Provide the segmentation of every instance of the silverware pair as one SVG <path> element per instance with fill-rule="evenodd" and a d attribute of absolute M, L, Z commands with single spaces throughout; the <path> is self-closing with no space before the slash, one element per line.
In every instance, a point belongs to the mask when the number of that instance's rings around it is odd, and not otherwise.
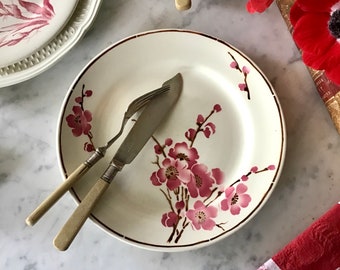
<path fill-rule="evenodd" d="M 132 116 L 146 105 L 151 100 L 158 95 L 162 94 L 170 89 L 169 84 L 157 89 L 147 93 L 137 98 L 131 102 L 126 111 L 123 118 L 119 132 L 103 146 L 97 148 L 93 154 L 67 177 L 65 181 L 32 212 L 26 219 L 26 225 L 32 226 L 59 200 L 79 179 L 89 171 L 89 169 L 105 156 L 107 150 L 121 135 L 127 122 Z"/>
<path fill-rule="evenodd" d="M 177 100 L 182 90 L 183 84 L 182 74 L 178 74 L 164 83 L 162 87 L 146 94 L 133 101 L 129 106 L 125 114 L 122 122 L 120 131 L 105 145 L 96 149 L 95 153 L 91 156 L 83 163 L 48 197 L 27 217 L 26 223 L 31 226 L 35 224 L 61 197 L 68 190 L 95 164 L 105 155 L 106 151 L 122 133 L 126 123 L 135 113 L 145 106 L 146 107 L 138 118 L 114 156 L 105 172 L 97 181 L 82 201 L 69 219 L 58 234 L 54 240 L 55 247 L 60 250 L 66 250 L 72 242 L 75 237 L 90 214 L 94 206 L 106 190 L 118 172 L 127 164 L 131 163 L 152 135 L 153 133 L 166 117 Z"/>

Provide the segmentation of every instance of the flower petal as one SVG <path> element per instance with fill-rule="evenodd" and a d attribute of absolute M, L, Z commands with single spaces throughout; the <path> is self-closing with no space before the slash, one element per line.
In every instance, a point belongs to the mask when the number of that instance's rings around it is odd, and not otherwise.
<path fill-rule="evenodd" d="M 248 189 L 246 185 L 241 183 L 242 184 L 238 184 L 236 188 L 236 193 L 239 194 L 245 193 L 247 190 Z"/>
<path fill-rule="evenodd" d="M 323 55 L 321 56 L 316 54 L 305 52 L 303 52 L 302 57 L 302 58 L 306 65 L 313 68 L 313 69 L 320 70 L 330 70 L 332 69 L 340 63 L 340 44 L 339 42 L 335 42 L 333 46 Z"/>
<path fill-rule="evenodd" d="M 29 2 L 27 1 L 19 0 L 19 4 L 23 7 L 28 11 L 34 14 L 42 14 L 43 12 L 43 8 L 38 5 L 34 3 Z"/>
<path fill-rule="evenodd" d="M 215 222 L 211 219 L 210 219 L 206 221 L 202 224 L 202 228 L 205 230 L 212 230 L 214 228 L 215 224 Z"/>
<path fill-rule="evenodd" d="M 309 12 L 329 12 L 331 11 L 331 7 L 339 1 L 337 0 L 298 0 L 297 2 L 301 8 L 302 9 Z"/>
<path fill-rule="evenodd" d="M 170 180 L 169 178 L 166 184 L 170 191 L 171 189 L 171 191 L 179 187 L 181 184 L 180 180 L 177 178 L 171 178 Z"/>
<path fill-rule="evenodd" d="M 328 27 L 329 14 L 325 13 L 310 13 L 301 17 L 297 22 L 293 33 L 293 37 L 298 46 L 301 49 L 310 53 L 321 54 L 325 51 L 329 49 L 334 43 L 335 39 L 329 32 Z"/>
<path fill-rule="evenodd" d="M 85 119 L 89 122 L 92 121 L 92 113 L 90 111 L 86 110 L 84 111 L 84 115 Z"/>
<path fill-rule="evenodd" d="M 242 194 L 241 196 L 240 194 L 239 205 L 243 208 L 244 208 L 248 206 L 251 200 L 251 199 L 250 195 L 246 194 Z"/>
<path fill-rule="evenodd" d="M 335 66 L 339 65 L 340 61 L 340 41 L 336 41 L 331 48 L 327 51 L 327 55 L 324 57 L 326 58 L 325 63 L 324 69 L 330 69 L 334 66 Z"/>
<path fill-rule="evenodd" d="M 229 208 L 229 201 L 226 199 L 225 199 L 221 201 L 221 208 L 223 211 L 227 211 Z"/>
<path fill-rule="evenodd" d="M 232 215 L 238 215 L 240 213 L 241 209 L 237 204 L 235 205 L 231 205 L 230 211 Z"/>
<path fill-rule="evenodd" d="M 257 12 L 261 13 L 265 11 L 271 4 L 274 1 L 272 0 L 249 0 L 247 3 L 246 7 L 248 12 L 251 13 Z"/>
<path fill-rule="evenodd" d="M 74 106 L 73 105 L 72 110 L 77 116 L 78 113 L 78 115 L 82 114 L 82 110 L 80 106 Z"/>
<path fill-rule="evenodd" d="M 213 169 L 212 170 L 212 175 L 216 183 L 217 184 L 219 185 L 223 183 L 224 174 L 223 171 L 222 172 L 219 168 L 215 168 Z"/>
<path fill-rule="evenodd" d="M 290 10 L 290 20 L 294 28 L 296 24 L 299 19 L 304 15 L 305 15 L 305 11 L 302 10 L 298 4 L 298 2 L 295 2 L 295 3 Z"/>
<path fill-rule="evenodd" d="M 82 130 L 79 128 L 73 128 L 72 130 L 72 134 L 76 137 L 78 137 L 82 134 Z"/>
<path fill-rule="evenodd" d="M 213 218 L 217 217 L 218 211 L 219 210 L 215 207 L 211 205 L 212 206 L 208 206 L 206 209 L 206 213 L 210 216 L 209 217 Z"/>
<path fill-rule="evenodd" d="M 232 185 L 231 187 L 229 187 L 225 190 L 225 194 L 226 198 L 232 197 L 234 194 L 235 189 Z"/>
<path fill-rule="evenodd" d="M 313 53 L 303 52 L 302 55 L 302 59 L 306 65 L 312 68 L 318 70 L 322 70 L 323 68 L 321 67 L 325 65 L 324 64 L 325 58 Z"/>
<path fill-rule="evenodd" d="M 336 66 L 329 70 L 326 70 L 326 74 L 329 79 L 333 81 L 333 82 L 339 86 L 340 86 L 340 64 Z"/>
<path fill-rule="evenodd" d="M 205 207 L 205 206 L 202 201 L 199 200 L 194 203 L 194 207 L 197 211 L 197 208 L 199 210 L 200 209 L 204 209 Z"/>

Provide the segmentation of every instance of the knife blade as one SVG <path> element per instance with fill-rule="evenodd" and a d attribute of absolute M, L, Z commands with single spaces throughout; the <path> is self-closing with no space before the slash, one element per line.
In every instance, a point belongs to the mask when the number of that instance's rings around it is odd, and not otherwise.
<path fill-rule="evenodd" d="M 151 137 L 157 128 L 164 120 L 169 113 L 171 109 L 178 99 L 182 90 L 183 84 L 183 80 L 182 75 L 179 73 L 172 78 L 164 83 L 163 85 L 169 85 L 170 87 L 169 91 L 154 98 L 145 108 L 142 112 L 126 137 L 118 149 L 104 173 L 97 181 L 82 201 L 57 235 L 54 240 L 54 245 L 58 250 L 65 251 L 70 245 L 90 214 L 92 210 L 102 195 L 103 195 L 118 172 L 121 171 L 126 164 L 130 164 L 142 149 L 146 143 Z"/>

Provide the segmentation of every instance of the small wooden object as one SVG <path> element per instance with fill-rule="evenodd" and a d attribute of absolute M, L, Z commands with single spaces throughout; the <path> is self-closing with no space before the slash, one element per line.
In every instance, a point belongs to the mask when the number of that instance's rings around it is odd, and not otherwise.
<path fill-rule="evenodd" d="M 181 11 L 183 11 L 191 8 L 191 0 L 175 0 L 175 4 L 177 9 Z"/>

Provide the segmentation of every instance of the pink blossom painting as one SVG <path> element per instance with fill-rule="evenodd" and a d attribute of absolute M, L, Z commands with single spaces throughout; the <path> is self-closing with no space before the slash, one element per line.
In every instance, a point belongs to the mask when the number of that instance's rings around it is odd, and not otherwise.
<path fill-rule="evenodd" d="M 249 215 L 249 211 L 253 211 L 258 199 L 252 182 L 260 178 L 255 175 L 277 170 L 276 165 L 266 163 L 260 167 L 254 164 L 244 171 L 239 172 L 239 179 L 229 179 L 227 172 L 213 164 L 207 164 L 215 161 L 203 158 L 204 152 L 198 148 L 207 140 L 214 143 L 214 135 L 219 131 L 215 119 L 223 116 L 224 112 L 220 104 L 216 104 L 204 113 L 198 113 L 191 126 L 182 131 L 183 140 L 175 141 L 170 137 L 160 140 L 152 135 L 154 143 L 152 151 L 156 158 L 151 162 L 153 166 L 149 172 L 149 181 L 165 202 L 167 207 L 163 209 L 159 216 L 159 226 L 167 232 L 164 240 L 169 244 L 178 244 L 187 240 L 184 239 L 185 232 L 190 230 L 194 233 L 198 231 L 207 231 L 218 234 L 228 231 L 229 222 L 235 217 L 239 218 L 243 215 Z M 95 150 L 92 132 L 92 114 L 90 110 L 86 109 L 85 102 L 93 95 L 93 91 L 88 89 L 83 85 L 80 94 L 76 95 L 71 112 L 66 116 L 65 120 L 74 137 L 85 136 L 84 151 L 91 152 Z M 229 54 L 232 60 L 229 67 L 237 71 L 243 81 L 239 86 L 239 90 L 246 93 L 245 98 L 250 101 L 250 92 L 247 79 L 251 71 L 247 66 L 241 66 L 233 55 Z"/>
<path fill-rule="evenodd" d="M 250 179 L 252 175 L 276 169 L 274 165 L 270 165 L 260 170 L 257 166 L 253 166 L 246 174 L 241 174 L 240 178 L 230 184 L 226 185 L 225 174 L 220 168 L 214 168 L 210 169 L 208 165 L 200 162 L 200 155 L 198 149 L 194 145 L 198 136 L 203 135 L 206 139 L 210 139 L 217 131 L 216 125 L 210 120 L 213 115 L 222 111 L 221 105 L 215 104 L 208 115 L 198 114 L 195 122 L 196 126 L 188 129 L 184 134 L 186 141 L 174 143 L 172 138 L 167 138 L 163 144 L 153 136 L 155 142 L 154 151 L 157 159 L 153 162 L 158 168 L 151 173 L 150 180 L 153 185 L 159 188 L 168 204 L 169 208 L 164 212 L 160 218 L 162 226 L 172 229 L 166 243 L 179 243 L 184 232 L 188 227 L 195 231 L 200 230 L 204 230 L 211 231 L 215 229 L 225 231 L 224 226 L 227 221 L 217 223 L 216 218 L 222 215 L 228 212 L 232 215 L 239 215 L 243 209 L 247 208 L 253 199 L 249 193 L 246 183 Z"/>
<path fill-rule="evenodd" d="M 0 3 L 0 18 L 2 23 L 0 25 L 0 47 L 9 46 L 13 46 L 19 43 L 25 39 L 34 35 L 38 30 L 43 28 L 48 25 L 50 21 L 55 15 L 54 9 L 52 5 L 49 0 L 43 0 L 42 6 L 30 1 L 19 0 L 10 2 L 2 0 Z"/>
<path fill-rule="evenodd" d="M 73 136 L 78 137 L 85 135 L 88 139 L 88 141 L 84 143 L 84 151 L 91 152 L 95 150 L 95 147 L 93 141 L 93 136 L 91 132 L 92 127 L 91 124 L 92 118 L 92 114 L 89 110 L 85 109 L 84 103 L 86 98 L 92 97 L 93 91 L 91 90 L 85 90 L 85 84 L 82 87 L 81 95 L 75 98 L 76 105 L 72 106 L 72 114 L 67 115 L 66 119 L 67 124 L 71 129 Z"/>
<path fill-rule="evenodd" d="M 243 77 L 243 81 L 238 84 L 238 87 L 240 91 L 243 91 L 247 93 L 247 99 L 249 100 L 251 99 L 250 90 L 249 88 L 247 78 L 248 80 L 248 75 L 250 72 L 250 68 L 246 66 L 241 67 L 240 65 L 234 56 L 229 52 L 228 53 L 229 55 L 232 59 L 232 61 L 229 66 L 233 69 L 239 72 Z"/>

